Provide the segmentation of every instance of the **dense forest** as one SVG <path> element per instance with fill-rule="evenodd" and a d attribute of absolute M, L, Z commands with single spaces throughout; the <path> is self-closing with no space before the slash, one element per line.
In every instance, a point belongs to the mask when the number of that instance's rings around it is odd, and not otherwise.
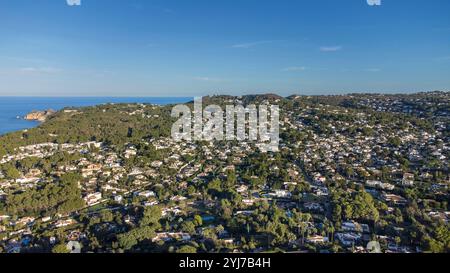
<path fill-rule="evenodd" d="M 46 184 L 41 188 L 30 189 L 24 192 L 8 195 L 4 203 L 0 209 L 0 214 L 2 212 L 19 217 L 26 216 L 34 216 L 38 215 L 43 216 L 51 215 L 57 213 L 63 214 L 69 212 L 79 209 L 85 206 L 84 200 L 81 197 L 81 192 L 78 186 L 78 184 L 81 179 L 80 175 L 72 173 L 67 173 L 61 176 L 59 182 Z"/>

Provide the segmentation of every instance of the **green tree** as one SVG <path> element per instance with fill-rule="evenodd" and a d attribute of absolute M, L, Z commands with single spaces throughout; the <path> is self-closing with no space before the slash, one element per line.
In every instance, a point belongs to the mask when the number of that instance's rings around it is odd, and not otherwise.
<path fill-rule="evenodd" d="M 15 167 L 9 166 L 11 167 L 6 168 L 5 173 L 6 178 L 11 179 L 18 179 L 20 177 L 20 173 Z"/>
<path fill-rule="evenodd" d="M 52 248 L 52 253 L 70 253 L 70 251 L 66 245 L 67 244 L 61 243 L 56 245 Z"/>
<path fill-rule="evenodd" d="M 177 248 L 176 253 L 185 253 L 183 254 L 197 253 L 197 249 L 195 247 L 188 245 L 185 245 L 181 246 L 178 250 Z"/>
<path fill-rule="evenodd" d="M 190 234 L 194 234 L 195 232 L 195 224 L 191 221 L 186 221 L 181 224 L 181 229 L 182 231 Z"/>
<path fill-rule="evenodd" d="M 199 215 L 195 215 L 194 218 L 193 223 L 197 226 L 202 226 L 203 224 L 203 220 L 201 216 Z"/>
<path fill-rule="evenodd" d="M 143 216 L 141 219 L 139 223 L 141 227 L 146 226 L 151 226 L 155 229 L 156 229 L 160 227 L 160 223 L 159 222 L 161 218 L 161 209 L 157 206 L 152 206 L 144 208 Z"/>

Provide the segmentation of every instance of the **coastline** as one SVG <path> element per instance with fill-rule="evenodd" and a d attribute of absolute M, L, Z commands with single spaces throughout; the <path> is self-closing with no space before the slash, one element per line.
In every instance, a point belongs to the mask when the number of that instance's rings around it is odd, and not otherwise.
<path fill-rule="evenodd" d="M 176 103 L 185 103 L 192 100 L 192 97 L 25 97 L 9 96 L 0 98 L 0 136 L 10 133 L 32 128 L 40 125 L 43 121 L 33 120 L 26 120 L 24 117 L 32 111 L 41 111 L 49 109 L 52 109 L 56 111 L 69 107 L 86 107 L 100 105 L 110 103 L 146 103 L 160 105 L 164 105 Z"/>

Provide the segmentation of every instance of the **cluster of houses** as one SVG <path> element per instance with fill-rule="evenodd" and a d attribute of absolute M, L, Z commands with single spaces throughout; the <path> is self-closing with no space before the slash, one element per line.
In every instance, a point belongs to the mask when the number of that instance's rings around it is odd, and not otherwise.
<path fill-rule="evenodd" d="M 411 124 L 406 128 L 386 131 L 386 124 L 369 125 L 369 115 L 360 111 L 354 121 L 340 120 L 327 121 L 327 128 L 334 133 L 325 137 L 315 129 L 317 124 L 311 124 L 310 120 L 321 121 L 312 113 L 325 110 L 320 106 L 282 112 L 281 129 L 306 132 L 307 138 L 297 142 L 281 139 L 280 148 L 290 153 L 295 160 L 289 163 L 287 173 L 291 180 L 278 183 L 267 182 L 255 189 L 238 176 L 235 190 L 241 198 L 243 206 L 233 211 L 233 215 L 251 215 L 254 211 L 254 204 L 259 201 L 276 201 L 277 205 L 288 210 L 294 208 L 314 214 L 317 226 L 329 208 L 330 184 L 339 181 L 364 187 L 372 195 L 389 206 L 389 210 L 405 206 L 409 201 L 398 190 L 428 182 L 432 183 L 429 192 L 445 194 L 450 183 L 448 174 L 445 180 L 436 181 L 427 169 L 405 170 L 395 155 L 405 155 L 413 164 L 430 157 L 439 160 L 446 160 L 449 148 L 441 131 L 437 130 L 433 134 L 413 128 Z M 161 206 L 163 218 L 192 217 L 192 207 L 216 208 L 219 202 L 204 199 L 201 192 L 187 193 L 188 182 L 192 184 L 208 183 L 212 177 L 226 177 L 229 171 L 240 172 L 240 164 L 250 155 L 258 151 L 255 143 L 243 141 L 236 143 L 215 143 L 177 142 L 168 137 L 142 140 L 141 146 L 149 146 L 164 153 L 163 157 L 151 161 L 144 167 L 127 167 L 125 161 L 140 157 L 138 145 L 126 143 L 123 147 L 107 146 L 100 142 L 88 142 L 76 144 L 64 144 L 44 143 L 17 148 L 15 152 L 0 159 L 0 164 L 29 157 L 47 158 L 62 150 L 70 154 L 79 153 L 82 157 L 75 162 L 61 164 L 50 174 L 54 177 L 69 172 L 77 172 L 84 178 L 78 183 L 87 208 L 105 202 L 110 202 L 127 207 L 133 199 L 145 207 Z M 7 233 L 6 239 L 12 242 L 19 236 L 30 236 L 30 225 L 37 221 L 49 224 L 49 228 L 61 228 L 70 227 L 78 223 L 73 216 L 26 217 L 18 219 L 8 215 L 0 215 L 0 233 Z M 334 237 L 345 248 L 356 247 L 368 242 L 372 231 L 367 223 L 348 221 L 338 226 Z M 51 177 L 46 177 L 40 169 L 32 169 L 18 179 L 8 180 L 0 172 L 0 199 L 8 194 L 10 189 L 23 190 L 51 181 Z M 192 241 L 192 235 L 181 232 L 158 232 L 153 241 Z M 316 245 L 329 243 L 330 237 L 313 233 L 305 239 L 308 243 Z M 156 186 L 176 188 L 172 196 L 163 199 L 153 190 Z M 449 211 L 429 211 L 430 218 L 448 222 Z M 370 136 L 362 134 L 348 134 L 348 128 L 355 126 L 361 128 L 370 128 L 374 133 Z M 293 190 L 300 182 L 309 184 L 309 191 L 295 194 Z M 267 154 L 270 172 L 279 171 L 279 166 L 269 164 L 275 160 L 275 155 Z M 392 146 L 389 140 L 396 137 L 409 145 Z M 347 114 L 347 109 L 332 109 L 330 113 L 338 116 Z M 135 217 L 127 215 L 124 223 L 136 223 Z M 134 115 L 145 115 L 144 111 L 137 110 L 123 114 Z M 382 105 L 373 104 L 378 110 L 389 111 L 393 110 Z M 175 176 L 162 170 L 175 170 Z M 271 183 L 281 185 L 274 188 L 270 187 Z M 238 98 L 229 103 L 240 103 Z M 257 175 L 249 179 L 260 179 Z M 231 243 L 237 241 L 231 237 Z"/>

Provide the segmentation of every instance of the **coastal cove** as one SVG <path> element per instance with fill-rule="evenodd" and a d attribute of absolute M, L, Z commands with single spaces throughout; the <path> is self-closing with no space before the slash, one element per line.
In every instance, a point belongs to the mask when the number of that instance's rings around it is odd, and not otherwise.
<path fill-rule="evenodd" d="M 20 130 L 32 128 L 40 124 L 40 121 L 35 121 L 25 120 L 24 117 L 31 112 L 36 111 L 44 111 L 50 109 L 57 111 L 67 107 L 82 107 L 91 106 L 109 103 L 146 103 L 163 105 L 188 102 L 193 99 L 190 97 L 0 97 L 0 135 Z"/>

